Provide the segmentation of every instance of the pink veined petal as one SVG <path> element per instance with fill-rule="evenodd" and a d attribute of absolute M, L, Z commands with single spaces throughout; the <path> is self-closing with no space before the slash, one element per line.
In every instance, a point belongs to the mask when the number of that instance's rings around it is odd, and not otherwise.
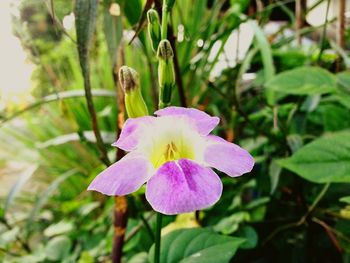
<path fill-rule="evenodd" d="M 148 181 L 146 191 L 146 198 L 153 208 L 154 210 L 164 214 L 171 215 L 190 212 L 206 208 L 212 205 L 218 201 L 221 195 L 223 186 L 220 179 L 216 173 L 209 168 L 200 165 L 188 159 L 181 159 L 177 161 L 168 162 L 159 168 L 155 175 Z"/>
<path fill-rule="evenodd" d="M 186 108 L 180 107 L 172 106 L 156 111 L 154 115 L 161 116 L 178 115 L 182 115 L 186 116 L 195 123 L 195 127 L 196 126 L 199 133 L 203 135 L 207 135 L 219 124 L 220 120 L 218 117 L 213 117 L 204 112 L 197 109 L 191 108 Z"/>
<path fill-rule="evenodd" d="M 232 177 L 240 176 L 251 171 L 254 165 L 254 160 L 252 156 L 246 150 L 235 144 L 230 143 L 219 137 L 212 135 L 208 136 L 207 135 L 208 145 L 204 151 L 204 160 L 206 164 L 223 172 Z"/>
<path fill-rule="evenodd" d="M 94 190 L 106 195 L 114 196 L 115 195 L 126 195 L 136 191 L 152 176 L 154 170 L 151 167 L 151 165 L 148 160 L 141 155 L 137 154 L 133 152 L 128 154 L 120 160 L 110 166 L 99 174 L 91 183 L 88 188 L 88 190 Z"/>
<path fill-rule="evenodd" d="M 118 139 L 115 143 L 112 144 L 112 146 L 115 146 L 123 150 L 127 151 L 131 151 L 135 149 L 139 141 L 142 140 L 143 129 L 148 125 L 152 124 L 155 118 L 156 117 L 148 116 L 143 116 L 145 117 L 133 118 L 129 118 L 125 123 Z"/>

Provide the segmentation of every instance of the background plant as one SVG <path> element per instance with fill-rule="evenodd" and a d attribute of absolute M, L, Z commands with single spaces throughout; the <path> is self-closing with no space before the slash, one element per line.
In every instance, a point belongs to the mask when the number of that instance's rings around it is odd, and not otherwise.
<path fill-rule="evenodd" d="M 210 262 L 210 257 L 227 252 L 229 256 L 220 260 L 227 263 L 232 256 L 234 262 L 277 261 L 304 262 L 348 262 L 350 250 L 349 200 L 350 166 L 350 79 L 348 50 L 349 38 L 336 42 L 324 34 L 337 20 L 327 20 L 319 29 L 300 22 L 303 16 L 287 8 L 294 5 L 294 1 L 274 1 L 260 9 L 252 11 L 253 1 L 192 1 L 176 0 L 170 18 L 169 39 L 173 46 L 176 83 L 173 93 L 173 104 L 198 108 L 221 117 L 221 124 L 215 133 L 243 146 L 253 154 L 257 163 L 251 175 L 234 181 L 224 177 L 224 195 L 220 202 L 212 208 L 199 213 L 165 218 L 162 225 L 165 232 L 178 228 L 202 226 L 202 228 L 173 232 L 164 237 L 164 250 L 168 256 L 166 262 L 177 262 L 189 256 L 185 248 L 192 246 L 194 251 L 202 251 Z M 84 83 L 79 62 L 75 30 L 65 29 L 62 24 L 63 18 L 74 10 L 74 5 L 60 0 L 43 2 L 27 0 L 22 3 L 20 20 L 14 21 L 14 29 L 36 65 L 34 95 L 37 101 L 23 107 L 5 109 L 1 114 L 1 162 L 6 168 L 10 163 L 23 164 L 26 168 L 0 205 L 0 261 L 8 262 L 108 262 L 112 248 L 114 200 L 84 191 L 94 176 L 104 168 L 91 125 L 91 120 L 84 97 Z M 114 149 L 109 145 L 115 140 L 118 115 L 124 112 L 118 99 L 116 70 L 124 63 L 138 71 L 144 97 L 151 112 L 157 107 L 157 62 L 145 28 L 147 22 L 146 11 L 153 5 L 159 11 L 160 1 L 105 1 L 87 1 L 96 5 L 96 16 L 85 19 L 96 19 L 96 27 L 91 33 L 89 57 L 91 88 L 100 131 L 108 157 L 112 161 L 116 159 Z M 122 258 L 128 262 L 147 262 L 154 237 L 155 217 L 145 201 L 142 190 L 128 198 L 128 221 Z M 227 55 L 223 43 L 229 43 L 230 33 L 247 22 L 255 36 L 246 54 L 215 76 L 216 65 Z M 286 22 L 276 33 L 266 36 L 263 29 L 278 14 L 285 14 Z M 321 39 L 308 45 L 298 45 L 298 36 L 312 38 L 317 33 Z M 196 247 L 196 238 L 214 240 L 210 248 Z M 284 32 L 297 26 L 297 31 L 290 36 Z"/>

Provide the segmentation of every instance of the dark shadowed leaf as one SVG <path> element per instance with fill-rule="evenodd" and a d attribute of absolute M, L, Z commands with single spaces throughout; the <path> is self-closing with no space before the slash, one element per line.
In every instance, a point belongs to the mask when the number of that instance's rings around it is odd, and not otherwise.
<path fill-rule="evenodd" d="M 243 249 L 250 249 L 255 248 L 258 242 L 258 235 L 254 228 L 250 226 L 245 226 L 241 228 L 238 233 L 244 238 L 247 240 L 241 245 L 242 250 Z"/>
<path fill-rule="evenodd" d="M 344 203 L 350 204 L 350 196 L 348 196 L 340 198 L 341 203 L 342 202 L 346 202 Z"/>

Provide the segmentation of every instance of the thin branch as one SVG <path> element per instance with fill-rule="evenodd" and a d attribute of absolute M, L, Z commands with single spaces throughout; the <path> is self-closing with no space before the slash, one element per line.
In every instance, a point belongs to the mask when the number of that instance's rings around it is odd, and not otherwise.
<path fill-rule="evenodd" d="M 306 220 L 314 210 L 326 193 L 330 185 L 330 183 L 326 183 L 314 200 L 312 204 L 308 209 L 306 213 L 296 222 L 293 222 L 279 227 L 274 230 L 262 243 L 263 246 L 269 242 L 273 237 L 282 231 L 286 230 L 290 228 L 298 227 L 305 223 L 307 221 Z"/>
<path fill-rule="evenodd" d="M 337 43 L 340 48 L 343 49 L 345 48 L 345 18 L 346 4 L 345 0 L 339 0 L 338 5 L 339 5 L 338 10 L 338 14 L 337 33 Z M 337 70 L 339 70 L 341 66 L 341 61 L 340 57 L 337 61 Z"/>
<path fill-rule="evenodd" d="M 341 246 L 334 233 L 333 232 L 332 228 L 327 224 L 323 221 L 316 218 L 312 218 L 312 222 L 313 221 L 323 227 L 326 232 L 327 236 L 328 236 L 335 247 L 340 254 L 342 251 Z"/>
<path fill-rule="evenodd" d="M 173 28 L 171 25 L 169 28 L 169 40 L 173 49 L 174 57 L 174 66 L 175 76 L 179 94 L 181 106 L 183 107 L 187 107 L 186 95 L 184 90 L 184 86 L 183 84 L 181 71 L 179 62 L 178 57 L 176 45 L 176 38 L 174 35 Z"/>
<path fill-rule="evenodd" d="M 1 117 L 0 120 L 0 127 L 7 122 L 27 112 L 43 105 L 49 103 L 61 100 L 77 98 L 86 96 L 85 95 L 85 93 L 79 90 L 74 90 L 76 91 L 68 90 L 70 91 L 65 91 L 46 96 L 39 100 L 29 105 L 24 108 L 13 113 L 9 116 Z M 93 89 L 91 91 L 94 97 L 107 97 L 114 98 L 115 94 L 107 90 Z"/>
<path fill-rule="evenodd" d="M 320 64 L 322 56 L 322 54 L 325 48 L 326 37 L 328 21 L 328 15 L 330 7 L 330 0 L 327 0 L 327 6 L 325 16 L 325 23 L 324 21 L 322 36 L 320 46 L 320 50 L 317 61 L 317 64 Z"/>
<path fill-rule="evenodd" d="M 300 225 L 304 223 L 309 215 L 311 214 L 321 200 L 324 196 L 329 188 L 330 184 L 331 183 L 326 183 L 314 200 L 314 201 L 311 206 L 310 206 L 305 214 L 300 220 L 298 223 Z"/>
<path fill-rule="evenodd" d="M 296 15 L 295 26 L 296 36 L 297 44 L 300 45 L 301 43 L 301 36 L 300 31 L 304 25 L 305 23 L 305 1 L 303 0 L 296 0 L 295 5 L 295 17 Z"/>
<path fill-rule="evenodd" d="M 125 196 L 115 196 L 114 215 L 114 230 L 112 253 L 112 263 L 119 263 L 122 261 L 123 249 L 125 235 L 128 217 L 128 204 L 127 200 Z M 114 82 L 117 96 L 118 118 L 116 124 L 117 137 L 119 137 L 121 131 L 124 124 L 125 119 L 125 115 L 124 94 L 119 84 L 118 71 L 119 69 L 125 62 L 123 45 L 119 47 L 118 61 L 114 64 L 116 65 L 113 71 Z M 125 155 L 125 152 L 121 150 L 117 150 L 116 159 L 119 160 Z"/>
<path fill-rule="evenodd" d="M 91 89 L 91 85 L 89 76 L 88 72 L 89 70 L 89 66 L 87 63 L 85 66 L 86 71 L 84 73 L 84 67 L 82 67 L 83 71 L 85 96 L 89 113 L 91 118 L 91 121 L 92 129 L 94 133 L 96 140 L 96 144 L 101 154 L 100 158 L 103 163 L 107 166 L 110 166 L 110 162 L 107 153 L 101 134 L 98 123 L 92 94 Z"/>
<path fill-rule="evenodd" d="M 134 227 L 126 237 L 125 240 L 125 242 L 128 242 L 133 236 L 137 234 L 138 231 L 142 229 L 143 226 L 146 226 L 147 227 L 145 223 L 146 221 L 148 225 L 148 221 L 149 221 L 156 215 L 153 213 L 151 214 L 143 220 L 138 225 Z M 152 233 L 153 235 L 153 232 Z"/>
<path fill-rule="evenodd" d="M 46 5 L 49 13 L 52 19 L 54 26 L 55 26 L 74 43 L 76 44 L 77 43 L 65 29 L 63 25 L 60 20 L 58 20 L 55 14 L 54 7 L 54 1 L 52 0 L 48 0 L 49 2 L 49 4 L 46 0 Z"/>

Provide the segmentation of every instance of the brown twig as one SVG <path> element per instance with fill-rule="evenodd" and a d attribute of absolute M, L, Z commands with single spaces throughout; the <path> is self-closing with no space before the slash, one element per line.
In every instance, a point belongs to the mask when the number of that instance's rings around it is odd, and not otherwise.
<path fill-rule="evenodd" d="M 338 47 L 344 48 L 345 46 L 345 10 L 346 5 L 345 0 L 339 0 L 338 5 L 339 5 L 338 10 L 338 18 L 337 37 L 337 44 L 340 46 Z"/>
<path fill-rule="evenodd" d="M 107 153 L 101 134 L 98 123 L 95 108 L 93 101 L 93 97 L 91 91 L 91 85 L 89 76 L 87 72 L 89 67 L 90 66 L 86 65 L 87 70 L 84 74 L 83 72 L 84 78 L 84 82 L 85 96 L 87 103 L 88 110 L 91 118 L 91 121 L 92 129 L 94 133 L 96 140 L 96 144 L 101 154 L 100 158 L 103 163 L 107 166 L 109 166 L 110 162 Z"/>
<path fill-rule="evenodd" d="M 296 36 L 297 44 L 300 45 L 301 43 L 301 36 L 300 31 L 304 25 L 305 23 L 305 13 L 306 1 L 304 0 L 296 0 L 295 5 L 295 17 L 296 15 L 295 26 Z"/>
<path fill-rule="evenodd" d="M 143 226 L 147 227 L 146 223 L 145 223 L 142 218 L 142 221 L 130 231 L 130 232 L 125 238 L 125 242 L 129 241 Z M 147 217 L 143 219 L 148 223 L 148 222 L 151 218 L 155 216 L 154 212 Z"/>
<path fill-rule="evenodd" d="M 338 5 L 338 14 L 337 33 L 337 45 L 342 49 L 346 48 L 345 47 L 345 18 L 346 4 L 345 0 L 339 0 Z M 337 59 L 336 66 L 337 71 L 340 71 L 341 67 L 341 56 Z"/>
<path fill-rule="evenodd" d="M 330 0 L 327 0 L 327 4 L 325 16 L 325 21 L 323 25 L 323 29 L 322 34 L 320 45 L 320 51 L 317 60 L 317 64 L 320 64 L 322 57 L 323 52 L 325 48 L 326 38 L 327 31 L 328 19 L 328 15 L 330 7 Z"/>
<path fill-rule="evenodd" d="M 340 254 L 342 251 L 340 244 L 338 240 L 333 232 L 332 228 L 327 224 L 323 221 L 316 218 L 312 218 L 312 221 L 318 224 L 323 227 L 326 232 L 327 236 L 328 236 L 335 247 Z"/>
<path fill-rule="evenodd" d="M 124 243 L 124 239 L 125 235 L 128 216 L 128 205 L 127 200 L 125 196 L 115 196 L 114 217 L 114 231 L 112 253 L 112 263 L 120 263 L 122 258 L 122 251 Z M 117 137 L 119 136 L 124 123 L 125 115 L 124 94 L 119 84 L 118 73 L 119 68 L 124 64 L 124 51 L 122 45 L 119 49 L 119 54 L 117 57 L 119 58 L 113 71 L 115 86 L 117 95 L 118 115 L 117 123 L 116 127 L 117 133 Z M 125 155 L 124 151 L 118 150 L 116 154 L 116 159 L 119 160 Z"/>
<path fill-rule="evenodd" d="M 113 239 L 112 258 L 112 262 L 115 263 L 120 263 L 122 258 L 122 250 L 124 243 L 125 231 L 126 233 L 127 217 L 128 207 L 127 200 L 125 196 L 116 196 L 115 199 L 114 220 L 114 235 Z"/>
<path fill-rule="evenodd" d="M 96 140 L 96 145 L 100 153 L 100 159 L 106 166 L 110 166 L 110 162 L 107 153 L 101 134 L 99 127 L 92 94 L 91 89 L 90 71 L 89 54 L 89 47 L 91 40 L 93 31 L 94 32 L 97 13 L 97 1 L 86 3 L 88 1 L 76 0 L 75 3 L 76 29 L 78 49 L 79 60 L 83 78 L 85 95 L 88 110 L 91 120 L 92 129 L 94 133 Z"/>

